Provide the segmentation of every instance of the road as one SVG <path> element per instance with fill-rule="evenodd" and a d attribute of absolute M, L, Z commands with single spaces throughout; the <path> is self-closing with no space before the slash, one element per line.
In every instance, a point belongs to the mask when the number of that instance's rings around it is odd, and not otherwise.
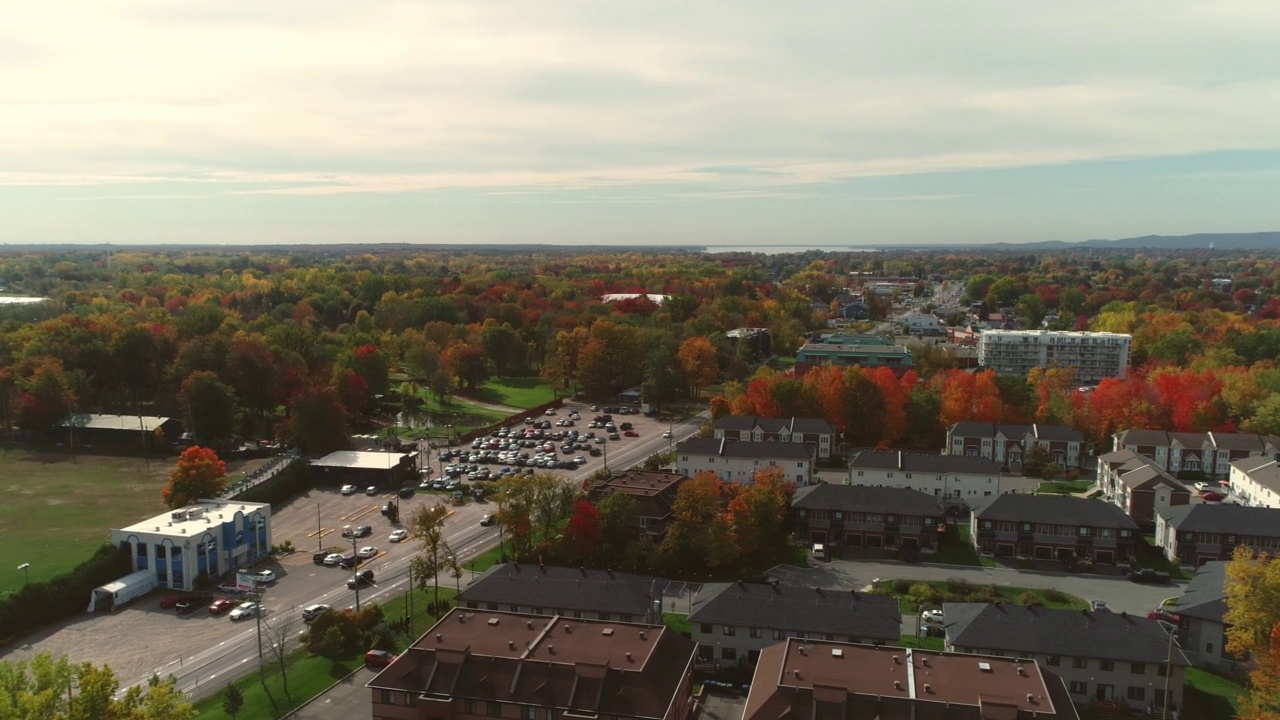
<path fill-rule="evenodd" d="M 389 599 L 409 589 L 408 560 L 421 549 L 417 541 L 389 544 L 386 537 L 393 526 L 380 516 L 379 507 L 393 496 L 342 496 L 332 490 L 312 489 L 272 516 L 273 543 L 291 540 L 300 551 L 264 566 L 275 570 L 280 579 L 264 591 L 263 648 L 269 648 L 282 634 L 290 648 L 305 629 L 300 610 L 315 603 L 342 609 L 356 605 L 355 592 L 344 587 L 348 572 L 313 564 L 311 554 L 318 549 L 333 551 L 350 548 L 340 534 L 343 525 L 373 525 L 374 533 L 355 544 L 379 546 L 381 554 L 361 566 L 375 571 L 376 586 L 360 591 L 360 603 Z M 147 663 L 128 672 L 120 669 L 109 652 L 94 661 L 111 663 L 122 676 L 122 692 L 130 686 L 143 683 L 155 673 L 174 675 L 183 690 L 195 699 L 224 686 L 227 681 L 256 669 L 259 639 L 256 621 L 234 622 L 200 613 L 180 620 L 167 611 L 148 613 L 132 607 L 110 619 L 119 622 L 133 612 L 148 625 L 147 636 L 165 635 L 165 646 L 150 655 Z M 640 436 L 607 443 L 607 458 L 610 469 L 628 468 L 696 433 L 706 413 L 672 425 L 641 416 L 626 416 Z M 463 563 L 499 543 L 498 527 L 480 527 L 480 517 L 497 509 L 489 502 L 471 502 L 453 509 L 445 527 L 445 538 L 452 551 Z M 556 472 L 577 487 L 604 465 L 604 455 L 571 472 Z M 441 502 L 440 495 L 423 493 L 401 501 L 401 516 L 406 518 L 419 504 Z M 471 576 L 456 579 L 442 575 L 438 580 L 444 586 L 467 584 Z M 592 415 L 586 407 L 576 406 L 586 419 Z M 180 638 L 175 646 L 167 626 Z M 663 438 L 661 432 L 671 429 L 673 438 Z M 126 637 L 130 630 L 121 628 L 115 634 Z M 139 602 L 154 606 L 159 598 Z"/>

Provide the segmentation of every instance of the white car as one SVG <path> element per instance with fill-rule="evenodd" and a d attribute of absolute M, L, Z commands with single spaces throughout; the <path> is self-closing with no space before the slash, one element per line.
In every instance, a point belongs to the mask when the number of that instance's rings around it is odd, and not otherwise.
<path fill-rule="evenodd" d="M 351 484 L 347 484 L 342 486 L 341 490 L 341 494 L 345 496 L 352 495 L 357 492 L 357 487 Z"/>
<path fill-rule="evenodd" d="M 943 612 L 939 609 L 925 610 L 921 616 L 922 621 L 928 624 L 942 624 L 943 620 Z"/>
<path fill-rule="evenodd" d="M 1215 489 L 1207 482 L 1202 481 L 1194 483 L 1194 487 L 1197 492 L 1202 492 L 1208 490 Z"/>
<path fill-rule="evenodd" d="M 407 530 L 401 529 L 397 529 L 390 534 L 389 538 L 389 542 L 394 543 L 398 543 L 408 538 L 408 534 Z"/>
<path fill-rule="evenodd" d="M 340 553 L 332 553 L 324 557 L 323 564 L 327 566 L 335 566 L 339 564 L 344 556 Z"/>
<path fill-rule="evenodd" d="M 663 438 L 668 438 L 668 439 L 672 437 L 672 432 L 669 430 L 663 432 L 662 435 Z"/>
<path fill-rule="evenodd" d="M 362 548 L 357 552 L 357 556 L 361 558 L 371 558 L 378 555 L 378 548 L 373 546 L 367 546 Z"/>
<path fill-rule="evenodd" d="M 232 621 L 235 621 L 252 617 L 257 613 L 260 607 L 257 603 L 250 602 L 246 602 L 241 604 L 231 611 L 229 616 Z"/>
<path fill-rule="evenodd" d="M 270 570 L 261 570 L 254 574 L 254 579 L 257 584 L 268 584 L 273 582 L 277 579 L 275 573 Z"/>

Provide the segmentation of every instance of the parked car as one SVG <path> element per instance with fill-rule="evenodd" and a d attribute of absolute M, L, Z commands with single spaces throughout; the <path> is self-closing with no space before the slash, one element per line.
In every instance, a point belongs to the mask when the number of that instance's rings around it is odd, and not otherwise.
<path fill-rule="evenodd" d="M 277 578 L 273 571 L 264 569 L 254 574 L 254 580 L 256 584 L 269 584 L 275 582 Z"/>
<path fill-rule="evenodd" d="M 350 484 L 342 485 L 341 492 L 342 495 L 347 496 L 354 494 L 357 490 L 357 486 Z"/>
<path fill-rule="evenodd" d="M 376 486 L 368 486 L 365 491 L 366 496 L 374 496 L 378 494 L 379 490 Z"/>
<path fill-rule="evenodd" d="M 927 624 L 937 624 L 939 625 L 943 623 L 943 611 L 940 609 L 932 609 L 922 612 L 921 619 Z"/>
<path fill-rule="evenodd" d="M 326 566 L 338 566 L 344 557 L 341 553 L 330 553 L 324 558 L 323 563 Z"/>
<path fill-rule="evenodd" d="M 672 432 L 669 430 L 662 432 L 662 436 L 665 440 L 666 439 L 672 438 Z"/>
<path fill-rule="evenodd" d="M 357 564 L 358 560 L 357 556 L 351 552 L 347 554 L 343 555 L 339 562 L 339 566 L 347 569 L 351 569 Z"/>
<path fill-rule="evenodd" d="M 1155 609 L 1147 614 L 1147 619 L 1157 620 L 1177 624 L 1180 622 L 1179 616 L 1159 609 Z"/>
<path fill-rule="evenodd" d="M 395 660 L 397 656 L 390 652 L 383 650 L 369 650 L 365 655 L 365 665 L 372 667 L 385 667 L 391 664 Z"/>
<path fill-rule="evenodd" d="M 1208 490 L 1200 493 L 1200 497 L 1207 502 L 1219 502 L 1225 499 L 1225 494 L 1210 490 Z"/>
<path fill-rule="evenodd" d="M 237 594 L 245 591 L 239 586 L 236 582 L 228 582 L 217 585 L 217 591 Z"/>
<path fill-rule="evenodd" d="M 181 602 L 190 597 L 189 595 L 177 593 L 169 594 L 163 597 L 160 602 L 160 607 L 164 609 L 171 609 L 177 606 Z"/>
<path fill-rule="evenodd" d="M 920 635 L 923 637 L 945 637 L 945 630 L 941 625 L 935 624 L 926 624 L 928 623 L 920 625 Z"/>
<path fill-rule="evenodd" d="M 232 610 L 235 606 L 235 602 L 226 598 L 219 598 L 212 603 L 208 608 L 209 615 L 219 615 Z"/>
<path fill-rule="evenodd" d="M 408 537 L 408 532 L 404 529 L 397 529 L 390 534 L 388 541 L 392 543 L 398 543 L 404 540 Z"/>
<path fill-rule="evenodd" d="M 1101 600 L 1090 600 L 1090 609 L 1096 612 L 1105 611 L 1109 610 L 1105 602 Z"/>
<path fill-rule="evenodd" d="M 625 430 L 623 433 L 624 436 L 629 437 L 638 437 L 638 433 L 632 430 Z"/>
<path fill-rule="evenodd" d="M 357 556 L 363 559 L 371 558 L 377 556 L 379 551 L 377 547 L 373 546 L 367 546 L 359 549 Z"/>
<path fill-rule="evenodd" d="M 326 551 L 320 551 L 313 554 L 313 564 L 324 564 L 325 560 L 331 554 Z"/>
<path fill-rule="evenodd" d="M 229 617 L 233 621 L 250 618 L 254 616 L 260 609 L 260 605 L 252 602 L 246 602 L 241 604 L 232 610 Z"/>
<path fill-rule="evenodd" d="M 1129 571 L 1128 576 L 1129 580 L 1136 583 L 1151 584 L 1168 584 L 1171 576 L 1167 573 L 1158 571 L 1148 568 L 1143 568 L 1137 570 Z"/>
<path fill-rule="evenodd" d="M 1213 489 L 1210 483 L 1202 481 L 1194 483 L 1194 487 L 1197 492 L 1201 492 Z"/>
<path fill-rule="evenodd" d="M 495 519 L 492 513 L 487 513 L 483 515 L 480 521 L 480 526 L 489 526 L 494 525 Z"/>
<path fill-rule="evenodd" d="M 401 489 L 398 494 L 400 498 L 408 499 L 414 495 L 415 490 L 412 486 L 408 486 Z"/>

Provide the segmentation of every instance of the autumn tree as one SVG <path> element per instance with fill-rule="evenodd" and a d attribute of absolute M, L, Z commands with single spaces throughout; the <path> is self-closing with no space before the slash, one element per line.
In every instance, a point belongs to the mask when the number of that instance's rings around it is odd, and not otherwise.
<path fill-rule="evenodd" d="M 474 390 L 489 378 L 489 369 L 485 351 L 481 347 L 467 343 L 457 343 L 446 349 L 441 355 L 441 364 L 456 378 L 459 385 L 467 389 Z"/>
<path fill-rule="evenodd" d="M 958 422 L 969 420 L 978 422 L 995 423 L 1002 421 L 1004 412 L 1000 391 L 996 381 L 997 375 L 993 370 L 986 370 L 975 373 L 953 370 L 945 375 L 941 388 L 941 415 L 940 419 L 942 426 L 948 427 Z"/>
<path fill-rule="evenodd" d="M 579 499 L 574 502 L 572 512 L 564 531 L 564 549 L 570 555 L 570 559 L 581 564 L 592 564 L 595 559 L 601 557 L 602 544 L 601 519 L 597 508 L 590 502 L 585 499 Z"/>
<path fill-rule="evenodd" d="M 719 377 L 719 369 L 717 353 L 706 336 L 696 336 L 689 338 L 682 343 L 678 352 L 678 359 L 693 396 L 697 397 L 702 389 L 715 383 Z"/>
<path fill-rule="evenodd" d="M 1274 557 L 1266 553 L 1255 554 L 1249 547 L 1239 546 L 1234 551 L 1233 558 L 1227 566 L 1224 585 L 1227 611 L 1223 618 L 1226 627 L 1227 651 L 1238 657 L 1252 658 L 1252 669 L 1249 674 L 1250 691 L 1241 703 L 1238 718 L 1253 720 L 1274 720 L 1280 717 L 1280 563 L 1274 562 Z"/>
<path fill-rule="evenodd" d="M 188 720 L 196 715 L 195 707 L 178 688 L 174 677 L 162 678 L 155 676 L 145 684 L 132 686 L 122 694 L 118 692 L 121 683 L 108 665 L 96 666 L 91 663 L 71 664 L 65 656 L 56 658 L 47 652 L 37 654 L 29 660 L 0 661 L 0 712 L 6 720 L 79 720 L 85 718 L 100 718 L 107 720 Z M 74 686 L 75 692 L 66 691 Z"/>
<path fill-rule="evenodd" d="M 673 504 L 672 519 L 659 551 L 668 569 L 687 572 L 689 568 L 704 567 L 720 571 L 738 564 L 732 529 L 725 512 L 725 501 L 722 483 L 714 473 L 702 472 L 680 486 Z"/>
<path fill-rule="evenodd" d="M 432 505 L 421 505 L 411 514 L 407 528 L 410 536 L 422 542 L 422 552 L 411 557 L 411 566 L 416 577 L 419 588 L 426 589 L 429 585 L 435 588 L 434 602 L 439 603 L 439 574 L 446 566 L 447 558 L 452 554 L 444 534 L 444 524 L 449 515 L 449 509 L 442 503 L 438 502 Z"/>
<path fill-rule="evenodd" d="M 615 492 L 607 495 L 595 503 L 599 530 L 600 546 L 602 557 L 625 557 L 631 546 L 636 544 L 639 525 L 639 504 L 635 498 L 628 494 Z"/>
<path fill-rule="evenodd" d="M 513 555 L 518 559 L 527 558 L 551 545 L 560 528 L 569 518 L 580 492 L 577 488 L 567 485 L 556 475 L 538 474 L 531 477 L 517 478 L 510 476 L 499 481 L 498 499 L 500 508 L 497 519 L 511 542 Z"/>
<path fill-rule="evenodd" d="M 179 401 L 190 424 L 189 428 L 197 442 L 208 445 L 219 446 L 229 440 L 233 434 L 236 408 L 236 397 L 233 389 L 220 381 L 215 373 L 207 371 L 195 371 L 184 380 L 179 392 Z"/>
<path fill-rule="evenodd" d="M 20 427 L 30 430 L 48 430 L 68 417 L 76 403 L 77 399 L 70 377 L 64 370 L 62 363 L 56 359 L 47 359 L 36 366 L 32 374 L 22 386 L 24 391 L 21 397 L 18 415 L 18 423 Z"/>
<path fill-rule="evenodd" d="M 162 492 L 163 500 L 170 509 L 185 506 L 201 498 L 216 498 L 226 487 L 226 469 L 225 464 L 212 449 L 193 445 L 182 452 L 172 473 L 168 484 Z"/>
<path fill-rule="evenodd" d="M 732 536 L 736 540 L 738 554 L 747 567 L 758 567 L 777 556 L 780 551 L 785 548 L 788 531 L 788 511 L 791 497 L 794 492 L 794 484 L 785 480 L 783 470 L 775 465 L 757 470 L 751 483 L 734 487 L 727 508 L 728 520 L 732 529 Z"/>

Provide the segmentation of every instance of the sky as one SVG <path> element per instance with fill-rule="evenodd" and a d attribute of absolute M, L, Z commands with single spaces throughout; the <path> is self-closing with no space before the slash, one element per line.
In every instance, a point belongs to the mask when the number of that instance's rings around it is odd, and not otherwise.
<path fill-rule="evenodd" d="M 890 2 L 638 1 L 226 0 L 200 3 L 169 0 L 43 1 L 7 8 L 0 40 L 0 243 L 523 243 L 793 247 L 1010 242 L 1280 230 L 1280 3 L 1257 1 Z"/>

